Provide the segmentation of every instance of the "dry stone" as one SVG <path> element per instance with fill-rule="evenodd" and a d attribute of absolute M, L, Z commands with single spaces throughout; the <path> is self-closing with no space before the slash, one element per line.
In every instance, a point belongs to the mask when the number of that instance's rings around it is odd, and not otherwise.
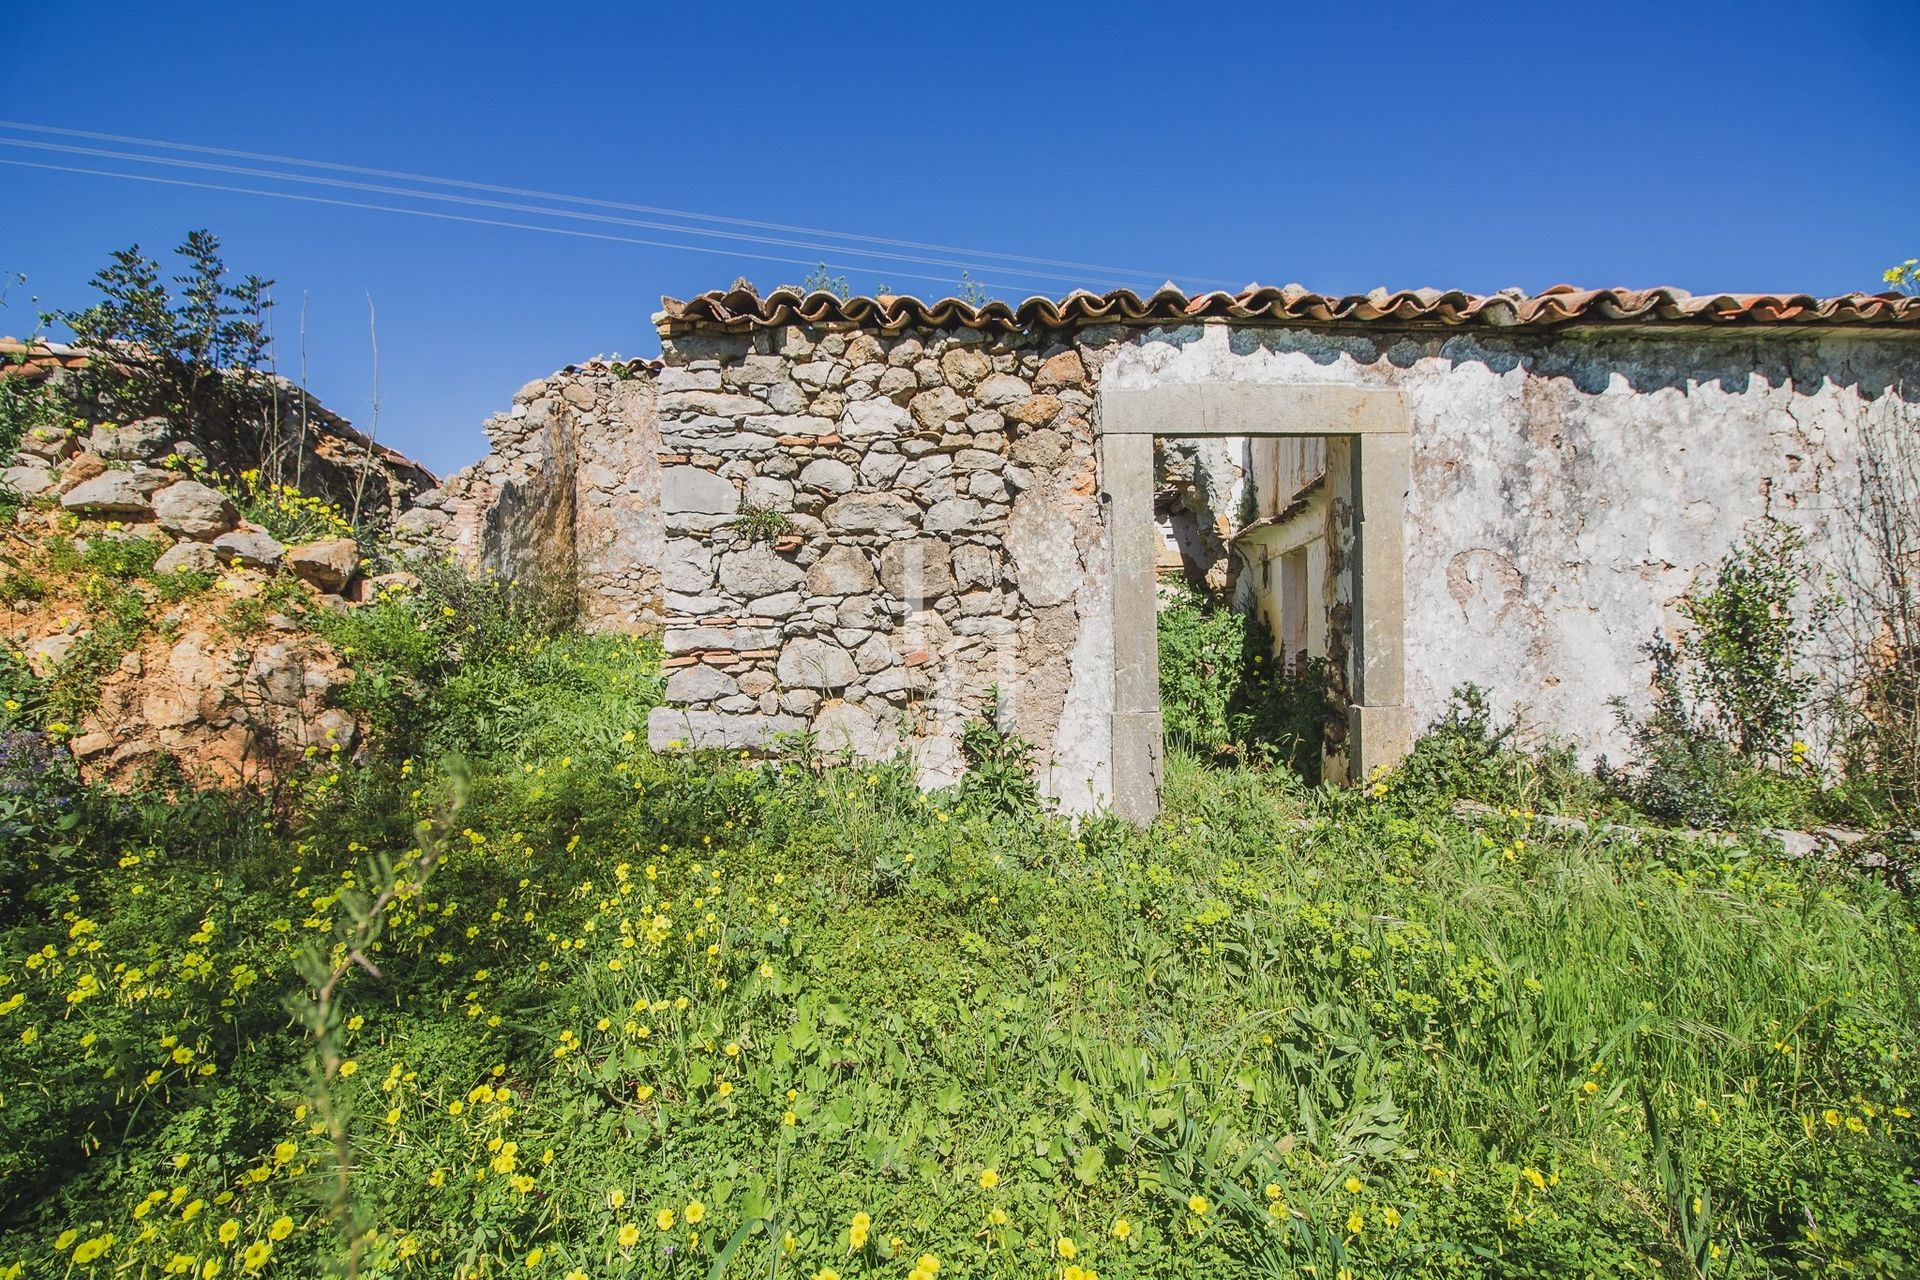
<path fill-rule="evenodd" d="M 686 466 L 663 468 L 660 481 L 662 509 L 669 514 L 731 515 L 738 510 L 739 495 L 733 484 L 724 478 L 702 468 Z"/>
<path fill-rule="evenodd" d="M 669 541 L 661 561 L 660 576 L 663 585 L 667 590 L 693 594 L 705 593 L 713 584 L 715 572 L 713 552 L 704 544 L 695 540 L 677 538 Z"/>
<path fill-rule="evenodd" d="M 857 759 L 872 760 L 889 754 L 898 746 L 898 737 L 890 717 L 883 717 L 866 708 L 851 702 L 836 700 L 824 704 L 815 715 L 813 729 L 816 743 L 821 750 L 830 754 L 848 753 Z"/>
<path fill-rule="evenodd" d="M 913 529 L 919 509 L 908 500 L 893 494 L 854 494 L 839 499 L 827 508 L 825 518 L 829 527 L 847 532 L 895 532 Z"/>
<path fill-rule="evenodd" d="M 1056 509 L 1037 488 L 1024 493 L 1014 502 L 1007 526 L 1006 547 L 1014 562 L 1016 581 L 1023 596 L 1033 606 L 1042 607 L 1061 603 L 1073 596 L 1084 575 L 1070 522 L 1060 519 Z"/>
<path fill-rule="evenodd" d="M 912 419 L 926 430 L 940 430 L 951 421 L 964 417 L 968 409 L 967 403 L 949 387 L 937 386 L 912 398 L 908 406 Z"/>
<path fill-rule="evenodd" d="M 733 751 L 766 747 L 777 734 L 805 730 L 809 721 L 793 715 L 737 714 L 683 709 L 663 706 L 652 709 L 648 718 L 648 743 L 653 750 L 685 749 Z"/>
<path fill-rule="evenodd" d="M 857 596 L 873 591 L 877 585 L 875 573 L 865 554 L 856 547 L 838 543 L 829 549 L 808 571 L 805 581 L 807 592 L 819 596 Z"/>
<path fill-rule="evenodd" d="M 1030 397 L 1032 389 L 1024 380 L 1010 374 L 998 373 L 984 380 L 975 391 L 975 398 L 979 404 L 992 408 L 1000 408 Z"/>
<path fill-rule="evenodd" d="M 776 667 L 776 674 L 783 685 L 789 688 L 835 690 L 853 683 L 859 674 L 853 659 L 844 649 L 833 643 L 813 638 L 798 638 L 788 642 L 781 651 Z"/>
<path fill-rule="evenodd" d="M 711 665 L 702 663 L 674 671 L 666 681 L 665 696 L 669 701 L 684 703 L 703 703 L 731 696 L 741 691 L 741 686 L 735 679 Z"/>
<path fill-rule="evenodd" d="M 841 433 L 849 439 L 858 439 L 896 435 L 911 429 L 915 416 L 889 399 L 873 398 L 848 403 L 842 416 Z"/>
<path fill-rule="evenodd" d="M 951 551 L 948 543 L 935 537 L 891 542 L 881 550 L 879 577 L 889 593 L 904 600 L 920 600 L 937 598 L 950 592 L 955 584 L 951 570 Z"/>
<path fill-rule="evenodd" d="M 60 499 L 64 509 L 85 515 L 109 515 L 150 514 L 146 493 L 130 471 L 107 471 L 72 487 Z"/>
<path fill-rule="evenodd" d="M 855 486 L 856 477 L 852 468 L 839 460 L 823 458 L 808 463 L 800 472 L 799 479 L 801 485 L 837 495 L 849 492 Z"/>
<path fill-rule="evenodd" d="M 204 543 L 192 542 L 179 542 L 160 554 L 155 563 L 156 571 L 162 573 L 187 572 L 211 572 L 217 567 L 218 561 L 212 547 Z"/>
<path fill-rule="evenodd" d="M 195 541 L 208 541 L 233 528 L 239 513 L 225 493 L 197 481 L 183 480 L 159 490 L 152 499 L 154 515 L 161 528 L 174 536 Z"/>
<path fill-rule="evenodd" d="M 770 596 L 797 587 L 805 578 L 805 572 L 761 543 L 744 550 L 726 553 L 720 558 L 719 584 L 722 589 L 742 599 Z"/>
<path fill-rule="evenodd" d="M 925 514 L 924 525 L 929 532 L 953 532 L 969 528 L 979 521 L 982 509 L 979 503 L 971 499 L 961 498 L 950 498 L 934 504 Z"/>
<path fill-rule="evenodd" d="M 358 566 L 358 549 L 353 539 L 343 537 L 298 544 L 285 551 L 285 564 L 296 576 L 326 593 L 337 594 L 344 590 Z"/>
<path fill-rule="evenodd" d="M 94 428 L 88 440 L 88 450 L 104 458 L 125 461 L 149 461 L 167 454 L 173 435 L 172 423 L 164 418 L 152 417 L 121 426 L 103 424 Z"/>
<path fill-rule="evenodd" d="M 54 473 L 46 467 L 27 465 L 18 465 L 5 468 L 4 472 L 0 472 L 0 484 L 24 497 L 31 497 L 47 491 L 55 485 Z"/>
<path fill-rule="evenodd" d="M 279 565 L 285 553 L 285 546 L 263 531 L 248 529 L 241 529 L 223 534 L 213 540 L 212 547 L 218 559 L 225 563 L 234 563 L 251 568 L 273 568 Z"/>

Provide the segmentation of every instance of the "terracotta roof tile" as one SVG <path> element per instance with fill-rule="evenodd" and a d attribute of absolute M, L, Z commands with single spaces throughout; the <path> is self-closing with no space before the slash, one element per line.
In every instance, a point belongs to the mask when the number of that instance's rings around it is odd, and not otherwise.
<path fill-rule="evenodd" d="M 1102 294 L 1077 291 L 1059 300 L 1034 296 L 1016 304 L 997 301 L 976 305 L 951 297 L 932 302 L 900 296 L 841 298 L 829 292 L 779 288 L 763 298 L 748 288 L 707 292 L 685 301 L 665 297 L 655 321 L 664 334 L 699 329 L 745 330 L 798 323 L 851 325 L 891 331 L 912 327 L 958 327 L 987 330 L 1074 328 L 1105 323 L 1145 323 L 1214 318 L 1273 324 L 1437 328 L 1545 328 L 1575 324 L 1681 325 L 1699 327 L 1766 325 L 1920 326 L 1920 296 L 1854 293 L 1824 298 L 1803 294 L 1691 294 L 1675 288 L 1584 290 L 1561 284 L 1532 295 L 1514 289 L 1489 295 L 1427 289 L 1336 296 L 1314 293 L 1300 286 L 1251 286 L 1233 295 L 1219 290 L 1189 296 L 1170 284 L 1146 297 L 1125 289 Z"/>

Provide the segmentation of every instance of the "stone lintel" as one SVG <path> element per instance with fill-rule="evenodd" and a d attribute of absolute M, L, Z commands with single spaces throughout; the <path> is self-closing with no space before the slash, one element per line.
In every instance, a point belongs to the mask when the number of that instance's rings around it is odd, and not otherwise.
<path fill-rule="evenodd" d="M 1327 384 L 1277 384 L 1226 382 L 1160 384 L 1146 387 L 1103 387 L 1100 391 L 1098 429 L 1102 435 L 1141 435 L 1173 437 L 1406 435 L 1409 417 L 1401 391 L 1389 388 L 1368 388 Z"/>

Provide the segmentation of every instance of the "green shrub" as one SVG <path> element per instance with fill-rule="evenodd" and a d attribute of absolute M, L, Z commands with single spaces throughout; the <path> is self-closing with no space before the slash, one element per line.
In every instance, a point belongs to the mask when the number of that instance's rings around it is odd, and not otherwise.
<path fill-rule="evenodd" d="M 1796 618 L 1795 603 L 1807 574 L 1802 537 L 1789 526 L 1768 520 L 1724 558 L 1708 588 L 1690 592 L 1681 607 L 1694 629 L 1686 641 L 1690 689 L 1715 731 L 1748 763 L 1780 767 L 1792 762 L 1792 744 L 1802 724 L 1816 681 L 1800 664 L 1817 622 Z"/>
<path fill-rule="evenodd" d="M 772 507 L 744 504 L 735 518 L 729 522 L 729 527 L 748 542 L 771 542 L 792 531 L 793 523 L 789 515 Z"/>
<path fill-rule="evenodd" d="M 1290 676 L 1273 660 L 1271 635 L 1258 619 L 1218 606 L 1191 588 L 1184 588 L 1158 612 L 1160 695 L 1167 742 L 1203 758 L 1285 764 L 1312 783 L 1319 780 L 1326 718 L 1329 714 L 1324 660 L 1314 659 L 1303 672 Z"/>
<path fill-rule="evenodd" d="M 539 592 L 513 588 L 496 579 L 471 575 L 448 563 L 421 564 L 419 590 L 393 591 L 346 614 L 315 616 L 315 622 L 355 668 L 341 704 L 370 718 L 382 750 L 392 758 L 449 753 L 484 755 L 565 745 L 644 739 L 646 713 L 661 699 L 657 644 L 627 637 L 582 635 L 566 630 L 567 615 L 554 611 Z"/>

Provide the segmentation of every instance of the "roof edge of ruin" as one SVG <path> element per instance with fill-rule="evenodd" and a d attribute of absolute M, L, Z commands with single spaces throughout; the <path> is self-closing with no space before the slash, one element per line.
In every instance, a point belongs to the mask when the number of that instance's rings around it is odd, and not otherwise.
<path fill-rule="evenodd" d="M 1693 294 L 1674 288 L 1585 290 L 1562 284 L 1532 295 L 1516 289 L 1486 295 L 1426 289 L 1335 296 L 1290 285 L 1187 294 L 1170 285 L 1145 296 L 1124 288 L 1103 294 L 1077 290 L 1060 299 L 1034 295 L 1016 304 L 997 300 L 977 304 L 953 296 L 930 302 L 906 295 L 851 296 L 781 287 L 764 296 L 747 287 L 710 291 L 686 300 L 664 297 L 653 321 L 663 337 L 696 332 L 740 333 L 795 326 L 887 331 L 954 328 L 1001 332 L 1069 330 L 1098 326 L 1224 321 L 1273 326 L 1431 330 L 1534 330 L 1594 326 L 1686 327 L 1699 329 L 1839 327 L 1920 331 L 1920 297 L 1894 293 L 1853 293 L 1824 297 L 1808 294 Z"/>

